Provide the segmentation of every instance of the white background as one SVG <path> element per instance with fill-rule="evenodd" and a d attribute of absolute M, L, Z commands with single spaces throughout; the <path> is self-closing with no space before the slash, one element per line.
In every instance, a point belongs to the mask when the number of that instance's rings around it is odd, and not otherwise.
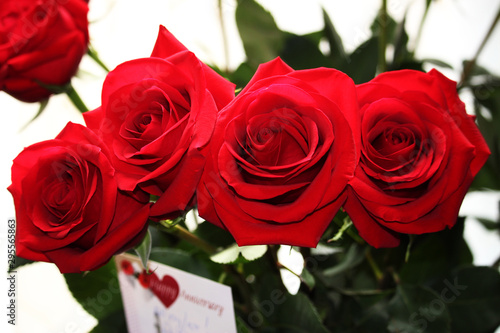
<path fill-rule="evenodd" d="M 225 59 L 216 0 L 92 0 L 89 13 L 91 42 L 110 69 L 127 60 L 150 55 L 161 23 L 203 61 L 225 67 L 234 68 L 245 58 L 234 20 L 235 0 L 222 0 L 226 33 L 229 43 L 229 59 Z M 95 324 L 95 320 L 84 313 L 68 292 L 63 279 L 54 264 L 36 263 L 20 269 L 17 275 L 17 314 L 15 331 L 7 322 L 7 280 L 0 278 L 0 327 L 7 327 L 8 331 L 41 333 L 88 332 Z M 64 95 L 52 98 L 47 108 L 39 118 L 25 127 L 36 113 L 39 105 L 21 103 L 0 91 L 0 212 L 0 270 L 6 271 L 7 254 L 7 220 L 15 216 L 12 199 L 6 188 L 10 183 L 10 169 L 13 159 L 24 147 L 39 141 L 52 138 L 70 121 L 82 123 L 82 118 Z M 500 6 L 499 0 L 442 0 L 433 2 L 417 51 L 418 58 L 437 58 L 452 64 L 456 70 L 444 72 L 452 79 L 458 80 L 462 60 L 472 58 Z M 370 36 L 369 27 L 380 5 L 380 1 L 364 0 L 343 1 L 339 0 L 260 0 L 261 4 L 272 12 L 280 28 L 300 34 L 318 30 L 323 27 L 321 5 L 327 10 L 349 52 Z M 500 254 L 499 237 L 486 232 L 482 226 L 469 219 L 466 224 L 466 236 L 475 255 L 475 263 L 479 265 L 491 264 Z M 100 105 L 100 92 L 105 73 L 85 56 L 78 77 L 73 80 L 74 85 L 90 109 Z M 407 26 L 412 44 L 423 12 L 424 1 L 388 0 L 388 10 L 398 20 L 408 11 Z M 487 195 L 469 195 L 461 212 L 497 219 L 499 194 L 492 193 Z M 500 29 L 498 26 L 479 59 L 480 64 L 500 76 Z"/>

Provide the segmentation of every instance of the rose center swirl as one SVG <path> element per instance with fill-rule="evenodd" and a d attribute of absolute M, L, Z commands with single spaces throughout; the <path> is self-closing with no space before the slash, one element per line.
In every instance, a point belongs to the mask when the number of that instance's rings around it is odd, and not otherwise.
<path fill-rule="evenodd" d="M 251 118 L 246 129 L 246 140 L 241 146 L 241 151 L 248 155 L 249 161 L 255 165 L 271 167 L 288 166 L 306 158 L 310 148 L 307 139 L 307 133 L 308 129 L 297 114 L 293 110 L 282 108 L 269 113 L 257 115 Z"/>

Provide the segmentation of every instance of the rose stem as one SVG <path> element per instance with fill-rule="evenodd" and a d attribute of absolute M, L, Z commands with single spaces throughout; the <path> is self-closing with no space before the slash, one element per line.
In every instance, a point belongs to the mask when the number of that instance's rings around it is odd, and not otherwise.
<path fill-rule="evenodd" d="M 93 47 L 89 44 L 88 46 L 87 53 L 97 64 L 107 72 L 110 72 L 109 68 L 101 61 L 97 53 Z"/>
<path fill-rule="evenodd" d="M 163 228 L 161 229 L 177 237 L 190 243 L 210 255 L 216 253 L 216 248 L 211 245 L 197 236 L 193 234 L 183 227 L 177 224 L 173 226 L 166 224 L 163 220 L 159 222 Z"/>
<path fill-rule="evenodd" d="M 222 5 L 222 0 L 218 0 L 218 9 L 219 19 L 221 30 L 222 37 L 223 41 L 224 59 L 224 67 L 223 71 L 226 76 L 229 72 L 229 50 L 226 31 L 225 27 L 225 23 L 223 14 Z"/>
<path fill-rule="evenodd" d="M 458 85 L 459 88 L 466 82 L 471 74 L 479 56 L 494 30 L 496 26 L 496 25 L 500 19 L 500 7 L 499 9 L 496 16 L 489 29 L 482 41 L 472 60 L 467 63 L 464 67 L 464 68 L 460 82 Z"/>
<path fill-rule="evenodd" d="M 417 34 L 415 38 L 415 42 L 413 44 L 412 51 L 413 49 L 412 54 L 414 54 L 415 53 L 421 38 L 422 33 L 424 24 L 426 20 L 429 10 L 430 6 L 432 3 L 433 2 L 429 0 L 427 1 L 426 2 L 426 6 L 418 29 Z"/>
<path fill-rule="evenodd" d="M 387 8 L 387 0 L 383 0 L 382 3 L 381 9 L 380 9 L 377 21 L 379 25 L 378 52 L 378 64 L 379 73 L 387 71 L 386 53 L 387 39 L 387 28 L 388 22 L 387 17 L 388 19 Z"/>
<path fill-rule="evenodd" d="M 375 261 L 371 253 L 371 248 L 367 246 L 367 250 L 365 252 L 365 256 L 374 274 L 377 281 L 378 282 L 380 282 L 382 280 L 383 276 L 383 274 Z"/>
<path fill-rule="evenodd" d="M 365 241 L 351 228 L 350 227 L 350 226 L 354 224 L 350 224 L 349 227 L 345 228 L 345 230 L 341 233 L 343 234 L 344 232 L 348 234 L 355 242 L 361 245 L 365 244 Z M 335 217 L 334 217 L 333 221 L 341 230 L 345 223 L 345 221 L 343 220 L 338 219 L 340 218 Z M 352 223 L 352 220 L 349 219 L 351 223 Z M 327 241 L 330 242 L 330 241 L 331 240 Z"/>
<path fill-rule="evenodd" d="M 89 111 L 87 107 L 79 95 L 71 84 L 69 84 L 66 91 L 65 92 L 75 107 L 82 113 Z"/>

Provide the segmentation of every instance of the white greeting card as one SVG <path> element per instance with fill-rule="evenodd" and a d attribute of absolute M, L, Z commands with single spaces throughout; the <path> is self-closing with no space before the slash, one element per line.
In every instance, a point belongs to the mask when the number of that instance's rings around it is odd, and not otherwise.
<path fill-rule="evenodd" d="M 116 256 L 118 275 L 124 306 L 129 333 L 231 333 L 236 332 L 235 319 L 232 299 L 231 288 L 207 279 L 153 261 L 149 262 L 149 274 L 143 269 L 138 257 L 126 254 Z"/>

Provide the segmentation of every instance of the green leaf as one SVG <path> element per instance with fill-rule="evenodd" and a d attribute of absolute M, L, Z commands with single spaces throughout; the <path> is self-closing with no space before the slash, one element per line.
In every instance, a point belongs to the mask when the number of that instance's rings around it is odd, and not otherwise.
<path fill-rule="evenodd" d="M 474 99 L 475 113 L 478 126 L 490 149 L 491 154 L 488 160 L 476 177 L 471 187 L 476 189 L 481 188 L 500 189 L 500 178 L 498 172 L 500 168 L 500 78 L 494 77 L 490 75 L 483 84 L 470 87 L 474 95 Z"/>
<path fill-rule="evenodd" d="M 240 333 L 250 333 L 255 332 L 251 329 L 250 329 L 243 319 L 239 316 L 236 316 L 236 322 L 237 332 Z"/>
<path fill-rule="evenodd" d="M 319 46 L 320 42 L 324 40 L 324 36 L 325 34 L 324 30 L 321 30 L 312 32 L 302 35 L 302 36 L 306 38 L 316 45 Z"/>
<path fill-rule="evenodd" d="M 407 45 L 409 39 L 405 29 L 406 19 L 406 15 L 401 22 L 397 26 L 395 30 L 394 42 L 393 63 L 391 67 L 395 69 L 399 69 L 402 64 L 409 60 L 411 60 L 412 56 L 408 50 Z"/>
<path fill-rule="evenodd" d="M 450 69 L 454 69 L 453 68 L 450 64 L 439 59 L 429 58 L 426 58 L 421 60 L 423 63 L 427 63 L 441 67 Z"/>
<path fill-rule="evenodd" d="M 389 301 L 388 309 L 390 318 L 388 328 L 390 332 L 420 333 L 424 332 L 429 333 L 442 333 L 451 332 L 450 327 L 450 316 L 447 308 L 445 302 L 440 299 L 440 295 L 428 288 L 411 285 L 398 285 L 395 296 Z"/>
<path fill-rule="evenodd" d="M 485 165 L 481 169 L 474 179 L 473 183 L 469 189 L 474 190 L 483 191 L 481 190 L 489 189 L 500 190 L 500 177 L 498 177 L 498 171 L 499 169 L 495 167 L 493 162 L 493 158 L 490 156 Z"/>
<path fill-rule="evenodd" d="M 229 247 L 211 256 L 210 257 L 211 260 L 217 263 L 224 264 L 228 264 L 236 262 L 239 256 L 240 252 L 238 247 L 237 244 L 234 244 Z"/>
<path fill-rule="evenodd" d="M 229 73 L 228 77 L 229 81 L 230 81 L 236 85 L 237 89 L 241 89 L 246 86 L 246 85 L 250 80 L 251 79 L 255 72 L 255 68 L 251 68 L 253 67 L 247 62 L 242 62 L 234 72 L 230 73 Z"/>
<path fill-rule="evenodd" d="M 252 261 L 257 259 L 261 257 L 266 253 L 267 249 L 267 245 L 263 245 L 245 246 L 240 247 L 235 243 L 227 248 L 209 257 L 214 262 L 221 264 L 230 264 L 239 262 L 240 254 L 247 261 Z"/>
<path fill-rule="evenodd" d="M 193 274 L 211 279 L 214 279 L 209 269 L 210 260 L 206 257 L 198 256 L 184 250 L 167 248 L 159 248 L 153 247 L 150 256 L 150 260 L 156 261 L 163 264 L 185 271 L 189 272 Z M 154 269 L 154 266 L 149 268 Z"/>
<path fill-rule="evenodd" d="M 9 272 L 13 270 L 15 270 L 20 267 L 29 264 L 36 262 L 31 260 L 16 256 L 15 258 L 15 262 L 13 266 L 7 267 Z"/>
<path fill-rule="evenodd" d="M 249 63 L 255 70 L 261 64 L 276 58 L 279 54 L 284 44 L 285 39 L 285 35 L 277 26 L 272 15 L 261 6 L 255 0 L 239 0 L 235 13 L 237 26 L 247 57 Z"/>
<path fill-rule="evenodd" d="M 500 324 L 500 274 L 497 270 L 487 267 L 466 267 L 457 271 L 457 273 L 446 279 L 436 286 L 434 290 L 439 290 L 442 300 L 446 302 L 451 316 L 452 331 L 455 333 L 482 333 L 493 332 Z"/>
<path fill-rule="evenodd" d="M 152 246 L 157 247 L 174 247 L 177 242 L 178 244 L 178 239 L 174 236 L 168 233 L 161 230 L 162 226 L 158 223 L 154 222 L 155 223 L 150 223 L 150 225 L 148 229 L 150 234 Z"/>
<path fill-rule="evenodd" d="M 330 57 L 333 62 L 333 67 L 340 70 L 343 70 L 347 64 L 348 58 L 343 45 L 342 40 L 335 28 L 333 23 L 324 8 L 322 10 L 324 22 L 324 33 L 328 41 L 330 49 Z"/>
<path fill-rule="evenodd" d="M 489 219 L 483 218 L 477 218 L 476 216 L 476 218 L 485 228 L 489 230 L 493 230 L 500 229 L 500 222 L 498 221 L 493 221 Z"/>
<path fill-rule="evenodd" d="M 405 256 L 405 263 L 407 263 L 410 257 L 413 244 L 413 243 L 415 239 L 415 235 L 411 234 L 410 236 L 409 234 L 409 241 L 406 249 Z"/>
<path fill-rule="evenodd" d="M 350 61 L 346 68 L 345 73 L 349 75 L 353 79 L 356 84 L 359 84 L 367 82 L 375 77 L 378 61 L 378 39 L 375 35 L 360 45 L 350 56 Z"/>
<path fill-rule="evenodd" d="M 387 41 L 391 44 L 393 44 L 395 33 L 396 35 L 397 23 L 391 16 L 386 13 L 384 18 L 380 12 L 374 19 L 370 28 L 373 34 L 376 35 L 381 34 L 383 30 L 385 25 L 387 36 Z"/>
<path fill-rule="evenodd" d="M 325 321 L 331 332 L 340 333 L 348 332 L 351 333 L 387 333 L 388 318 L 387 307 L 387 302 L 382 301 L 372 306 L 365 307 L 358 301 L 357 297 L 347 297 L 343 296 L 336 309 L 332 309 L 330 313 L 325 317 Z"/>
<path fill-rule="evenodd" d="M 309 289 L 310 290 L 314 289 L 315 285 L 316 282 L 314 277 L 308 270 L 304 268 L 301 273 L 300 278 L 301 280 Z"/>
<path fill-rule="evenodd" d="M 266 252 L 269 246 L 265 245 L 253 245 L 251 246 L 245 246 L 239 247 L 240 252 L 241 254 L 246 260 L 251 261 L 255 260 L 263 256 Z"/>
<path fill-rule="evenodd" d="M 386 302 L 381 301 L 370 307 L 363 310 L 361 316 L 353 318 L 355 323 L 355 330 L 352 332 L 364 332 L 369 333 L 373 332 L 382 333 L 389 333 L 388 326 L 389 317 Z"/>
<path fill-rule="evenodd" d="M 127 327 L 125 315 L 123 311 L 119 310 L 100 320 L 90 333 L 120 333 L 127 332 Z"/>
<path fill-rule="evenodd" d="M 64 85 L 57 85 L 47 84 L 40 81 L 36 81 L 37 84 L 55 94 L 65 93 L 76 108 L 82 113 L 86 112 L 89 110 L 74 88 L 70 82 Z"/>
<path fill-rule="evenodd" d="M 109 263 L 97 270 L 88 272 L 84 274 L 72 273 L 64 275 L 67 284 L 70 291 L 74 297 L 82 306 L 86 311 L 98 320 L 106 318 L 112 314 L 119 311 L 123 311 L 123 307 L 115 263 L 112 259 Z"/>
<path fill-rule="evenodd" d="M 193 234 L 211 244 L 215 244 L 219 247 L 226 247 L 234 243 L 235 241 L 232 235 L 226 230 L 214 225 L 214 224 L 208 222 L 204 222 L 199 224 L 197 228 L 193 231 Z"/>
<path fill-rule="evenodd" d="M 343 258 L 339 264 L 330 268 L 324 270 L 323 275 L 327 277 L 331 277 L 346 271 L 353 268 L 358 265 L 363 261 L 364 257 L 363 251 L 362 247 L 355 243 L 353 243 L 349 248 L 345 254 Z"/>
<path fill-rule="evenodd" d="M 280 52 L 279 55 L 288 65 L 297 70 L 321 67 L 334 67 L 334 63 L 320 51 L 319 47 L 320 46 L 306 36 L 301 36 L 292 34 L 288 34 L 285 40 L 284 46 Z"/>
<path fill-rule="evenodd" d="M 143 268 L 147 268 L 149 266 L 147 265 L 151 251 L 152 245 L 152 239 L 150 231 L 148 229 L 145 236 L 139 245 L 137 245 L 134 249 L 136 253 L 139 257 L 143 266 Z"/>
<path fill-rule="evenodd" d="M 475 76 L 491 75 L 490 71 L 483 67 L 475 63 L 471 70 L 470 75 L 470 77 Z M 463 68 L 465 69 L 466 67 L 470 66 L 470 61 L 468 60 L 464 60 L 462 63 Z"/>
<path fill-rule="evenodd" d="M 402 266 L 399 275 L 401 280 L 406 283 L 423 284 L 428 284 L 432 283 L 437 279 L 442 278 L 458 266 L 472 263 L 472 255 L 468 246 L 463 238 L 464 218 L 459 218 L 455 226 L 451 229 L 447 229 L 440 232 L 424 235 L 415 236 L 409 258 L 407 263 Z"/>
<path fill-rule="evenodd" d="M 49 100 L 50 99 L 47 99 L 40 101 L 40 106 L 37 113 L 35 115 L 31 120 L 22 127 L 20 131 L 22 131 L 26 129 L 31 123 L 39 117 L 46 108 L 48 104 Z"/>
<path fill-rule="evenodd" d="M 312 332 L 319 333 L 327 333 L 329 332 L 323 324 L 313 303 L 303 294 L 299 292 L 295 295 L 291 295 L 287 294 L 284 302 L 280 305 L 275 305 L 277 314 L 270 320 L 273 322 L 273 326 L 280 328 L 280 331 L 292 333 L 308 333 Z"/>

